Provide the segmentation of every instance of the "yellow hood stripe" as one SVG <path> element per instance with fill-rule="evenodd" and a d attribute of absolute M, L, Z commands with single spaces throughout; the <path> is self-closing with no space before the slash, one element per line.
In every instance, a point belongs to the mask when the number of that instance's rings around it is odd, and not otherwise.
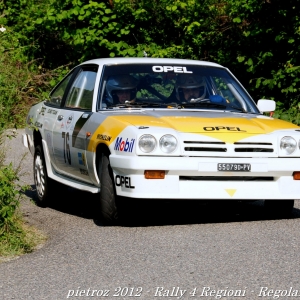
<path fill-rule="evenodd" d="M 93 134 L 90 140 L 87 151 L 95 151 L 97 146 L 99 142 L 104 143 L 108 146 L 113 142 L 124 129 L 128 126 L 140 126 L 159 127 L 170 128 L 170 126 L 159 118 L 157 118 L 150 116 L 134 116 L 130 115 L 122 116 L 118 116 L 108 117 L 104 120 Z M 100 134 L 112 137 L 110 141 L 101 141 L 96 137 Z"/>

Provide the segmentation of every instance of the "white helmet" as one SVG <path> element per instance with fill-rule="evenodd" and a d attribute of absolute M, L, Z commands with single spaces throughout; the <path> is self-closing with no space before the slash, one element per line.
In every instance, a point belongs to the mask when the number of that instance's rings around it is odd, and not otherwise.
<path fill-rule="evenodd" d="M 200 100 L 205 98 L 206 94 L 206 83 L 204 77 L 198 75 L 186 74 L 181 74 L 177 76 L 177 78 L 175 86 L 176 92 L 176 96 L 178 100 L 185 101 L 182 89 L 187 88 L 199 88 L 199 96 L 196 98 Z"/>
<path fill-rule="evenodd" d="M 131 100 L 135 99 L 136 95 L 136 89 L 138 82 L 139 81 L 132 76 L 130 75 L 114 75 L 109 77 L 106 84 L 106 88 L 108 100 L 109 101 L 113 103 L 118 101 L 118 99 L 115 93 L 115 91 L 120 90 L 131 90 L 130 100 Z"/>

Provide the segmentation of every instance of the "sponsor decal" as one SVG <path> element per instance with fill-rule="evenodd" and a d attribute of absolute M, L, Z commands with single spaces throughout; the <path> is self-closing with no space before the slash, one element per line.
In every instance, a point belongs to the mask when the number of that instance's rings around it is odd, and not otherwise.
<path fill-rule="evenodd" d="M 132 186 L 131 183 L 131 178 L 129 177 L 117 175 L 115 177 L 115 182 L 116 186 L 120 186 L 123 187 L 123 186 L 130 189 L 135 189 L 135 186 Z"/>
<path fill-rule="evenodd" d="M 84 175 L 88 176 L 88 171 L 80 168 L 81 169 L 79 169 L 81 174 Z"/>
<path fill-rule="evenodd" d="M 36 120 L 35 125 L 36 127 L 41 128 L 43 127 L 43 124 L 37 121 Z"/>
<path fill-rule="evenodd" d="M 80 152 L 78 152 L 78 159 L 79 165 L 87 166 L 86 165 L 86 161 L 85 154 Z"/>
<path fill-rule="evenodd" d="M 153 66 L 152 68 L 153 72 L 157 72 L 161 73 L 162 72 L 166 72 L 183 73 L 193 73 L 192 71 L 188 71 L 186 67 L 176 66 Z"/>
<path fill-rule="evenodd" d="M 246 132 L 246 130 L 242 130 L 238 127 L 230 127 L 219 126 L 215 127 L 204 127 L 202 128 L 206 131 L 221 131 L 219 130 L 233 131 Z"/>
<path fill-rule="evenodd" d="M 111 140 L 111 136 L 104 135 L 100 134 L 98 134 L 97 137 L 97 139 L 106 141 L 110 141 Z"/>
<path fill-rule="evenodd" d="M 47 113 L 55 115 L 59 112 L 58 111 L 53 109 L 49 109 L 48 108 Z"/>
<path fill-rule="evenodd" d="M 40 113 L 39 114 L 44 116 L 45 110 L 46 112 L 46 107 L 42 107 Z"/>
<path fill-rule="evenodd" d="M 125 142 L 122 137 L 117 137 L 115 144 L 114 150 L 127 152 L 131 152 L 133 151 L 133 147 L 135 142 L 135 139 L 131 139 L 130 142 L 128 138 L 127 137 Z"/>

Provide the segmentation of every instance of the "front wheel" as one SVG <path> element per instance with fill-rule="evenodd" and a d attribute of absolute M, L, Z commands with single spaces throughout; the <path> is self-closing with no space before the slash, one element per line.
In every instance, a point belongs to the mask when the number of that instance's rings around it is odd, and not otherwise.
<path fill-rule="evenodd" d="M 49 202 L 51 194 L 50 190 L 54 191 L 53 190 L 55 183 L 52 179 L 48 177 L 47 173 L 45 160 L 43 151 L 41 145 L 38 145 L 35 149 L 33 164 L 34 180 L 36 186 L 37 198 L 37 203 L 39 206 L 46 207 Z"/>
<path fill-rule="evenodd" d="M 294 200 L 265 200 L 264 203 L 264 208 L 267 215 L 270 216 L 280 218 L 287 218 L 291 216 L 294 205 Z"/>
<path fill-rule="evenodd" d="M 108 156 L 102 153 L 101 156 L 98 169 L 100 182 L 101 184 L 100 192 L 99 211 L 101 220 L 103 224 L 108 225 L 112 225 L 116 224 L 119 218 L 117 205 L 116 202 L 117 198 L 115 190 L 113 175 L 113 172 L 111 168 Z"/>

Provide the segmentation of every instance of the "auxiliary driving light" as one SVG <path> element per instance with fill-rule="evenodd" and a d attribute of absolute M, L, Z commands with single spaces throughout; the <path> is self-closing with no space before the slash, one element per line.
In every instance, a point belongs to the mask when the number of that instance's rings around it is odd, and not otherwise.
<path fill-rule="evenodd" d="M 145 170 L 144 173 L 145 178 L 148 179 L 164 179 L 165 177 L 165 171 L 159 170 Z"/>
<path fill-rule="evenodd" d="M 296 180 L 300 180 L 300 172 L 299 171 L 295 171 L 294 173 L 293 171 L 293 179 Z"/>

